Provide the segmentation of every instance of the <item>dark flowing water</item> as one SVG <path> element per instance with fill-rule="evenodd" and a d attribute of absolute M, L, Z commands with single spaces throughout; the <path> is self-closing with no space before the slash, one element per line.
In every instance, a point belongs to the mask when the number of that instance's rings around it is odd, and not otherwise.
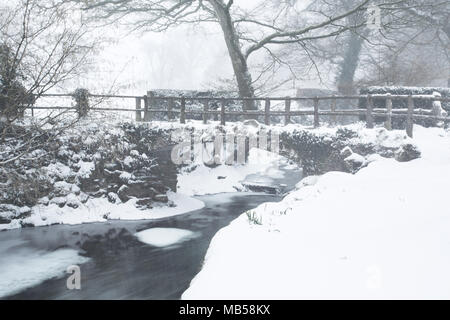
<path fill-rule="evenodd" d="M 215 233 L 247 209 L 253 208 L 263 202 L 279 200 L 279 196 L 261 194 L 235 194 L 198 197 L 206 203 L 205 208 L 181 215 L 152 221 L 117 221 L 77 225 L 73 226 L 61 225 L 46 227 L 18 229 L 0 233 L 0 245 L 11 239 L 22 239 L 22 246 L 33 249 L 50 251 L 62 248 L 74 248 L 84 256 L 89 257 L 89 261 L 81 265 L 81 290 L 67 290 L 66 281 L 68 276 L 47 280 L 38 285 L 6 298 L 11 299 L 179 299 L 181 295 L 188 287 L 191 280 L 199 271 L 210 242 Z M 134 235 L 138 231 L 155 227 L 186 229 L 195 232 L 199 236 L 187 241 L 167 247 L 157 247 L 140 242 Z"/>
<path fill-rule="evenodd" d="M 52 278 L 3 298 L 8 299 L 179 299 L 201 267 L 205 255 L 211 240 L 218 230 L 226 226 L 234 219 L 247 210 L 255 207 L 264 202 L 280 201 L 281 196 L 261 193 L 231 193 L 196 197 L 205 202 L 205 208 L 180 215 L 156 220 L 124 221 L 114 221 L 76 225 L 57 225 L 46 227 L 26 228 L 0 232 L 0 263 L 9 261 L 10 257 L 17 257 L 26 263 L 34 252 L 51 252 L 63 248 L 74 249 L 89 260 L 81 265 L 81 290 L 67 290 L 66 282 L 70 274 Z M 161 228 L 175 228 L 193 231 L 197 237 L 166 247 L 158 247 L 139 241 L 134 233 L 154 227 Z M 290 189 L 302 177 L 300 172 L 290 172 L 281 179 L 276 179 L 271 182 L 275 185 L 283 184 L 283 189 Z M 40 269 L 46 269 L 45 260 L 40 260 Z M 261 180 L 261 176 L 254 179 Z"/>
<path fill-rule="evenodd" d="M 22 245 L 40 250 L 54 250 L 67 247 L 78 250 L 83 255 L 91 259 L 87 262 L 81 265 L 81 290 L 68 290 L 66 284 L 67 276 L 48 280 L 38 285 L 6 298 L 15 299 L 178 299 L 187 288 L 191 280 L 200 270 L 202 262 L 211 239 L 218 230 L 226 225 L 244 211 L 254 207 L 263 202 L 280 200 L 278 196 L 259 194 L 224 194 L 220 195 L 198 197 L 206 203 L 205 208 L 181 215 L 153 221 L 115 221 L 104 223 L 94 223 L 71 226 L 63 225 L 13 230 L 0 233 L 0 243 L 12 238 L 23 240 Z M 134 235 L 138 231 L 155 227 L 186 229 L 197 233 L 199 237 L 168 247 L 157 247 L 140 242 Z"/>

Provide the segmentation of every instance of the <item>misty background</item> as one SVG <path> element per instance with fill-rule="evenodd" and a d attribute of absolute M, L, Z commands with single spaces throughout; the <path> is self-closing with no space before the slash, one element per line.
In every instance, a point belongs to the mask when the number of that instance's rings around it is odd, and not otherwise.
<path fill-rule="evenodd" d="M 365 27 L 366 14 L 350 15 L 342 20 L 341 25 L 362 25 L 351 30 L 340 31 L 334 36 L 284 44 L 269 44 L 251 54 L 247 62 L 256 95 L 296 95 L 299 88 L 319 88 L 337 91 L 342 94 L 357 93 L 359 88 L 373 85 L 384 86 L 448 86 L 450 75 L 450 57 L 449 4 L 439 0 L 427 1 L 418 0 L 412 1 L 403 0 L 396 3 L 385 0 L 385 5 L 395 7 L 404 17 L 391 13 L 393 7 L 385 7 L 382 12 L 381 21 L 382 25 L 378 30 Z M 58 92 L 72 92 L 77 88 L 85 88 L 94 93 L 139 94 L 155 89 L 222 90 L 237 91 L 235 75 L 220 25 L 217 21 L 205 21 L 175 24 L 160 32 L 137 26 L 137 21 L 146 19 L 148 15 L 144 13 L 139 16 L 127 15 L 110 21 L 106 19 L 94 19 L 87 23 L 90 29 L 86 42 L 97 37 L 97 42 L 92 41 L 94 49 L 78 72 L 51 89 Z M 310 26 L 359 5 L 362 1 L 352 0 L 341 0 L 331 3 L 321 0 L 235 0 L 230 11 L 236 21 L 243 17 L 258 22 L 235 25 L 242 50 L 263 37 L 277 28 L 288 30 Z M 89 13 L 80 9 L 84 2 L 76 0 L 67 1 L 53 0 L 44 3 L 55 3 L 66 2 L 75 6 L 67 11 L 74 26 L 84 23 Z M 0 9 L 13 7 L 22 2 L 19 0 L 0 0 Z M 269 28 L 259 25 L 259 22 L 269 24 Z M 411 13 L 404 8 L 415 8 Z M 314 37 L 326 32 L 325 28 Z M 382 1 L 368 1 L 375 4 Z"/>

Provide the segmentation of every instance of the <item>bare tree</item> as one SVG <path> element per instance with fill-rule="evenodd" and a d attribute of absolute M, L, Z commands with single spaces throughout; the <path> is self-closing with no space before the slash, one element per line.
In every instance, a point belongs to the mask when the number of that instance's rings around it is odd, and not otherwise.
<path fill-rule="evenodd" d="M 417 35 L 412 29 L 408 34 L 403 33 L 397 37 L 397 41 L 391 41 L 388 46 L 384 46 L 376 50 L 365 50 L 361 56 L 361 67 L 359 78 L 355 80 L 359 86 L 376 85 L 431 86 L 432 85 L 436 86 L 445 80 L 450 70 L 450 63 L 448 59 L 448 48 L 443 47 L 435 37 L 435 33 L 430 30 Z M 405 38 L 413 39 L 413 41 L 403 42 Z"/>
<path fill-rule="evenodd" d="M 89 31 L 86 25 L 74 16 L 74 8 L 70 4 L 49 10 L 44 7 L 45 1 L 33 0 L 18 0 L 9 3 L 0 11 L 0 32 L 1 36 L 0 53 L 1 64 L 0 69 L 0 143 L 12 137 L 24 138 L 16 123 L 23 115 L 25 110 L 29 107 L 47 91 L 61 84 L 77 74 L 88 60 L 89 54 L 93 52 L 96 37 L 87 37 Z M 35 130 L 28 130 L 29 136 L 15 147 L 0 152 L 0 164 L 4 165 L 12 162 L 31 152 L 40 146 L 36 141 L 45 142 L 41 139 L 47 136 L 48 131 L 43 128 L 50 128 L 54 134 L 71 124 L 61 121 L 65 112 L 53 112 L 31 122 Z"/>
<path fill-rule="evenodd" d="M 411 0 L 413 1 L 398 2 L 395 6 L 383 7 L 382 16 L 383 21 L 379 31 L 369 35 L 360 33 L 359 38 L 362 44 L 361 50 L 353 52 L 355 59 L 362 60 L 361 72 L 363 78 L 356 81 L 361 85 L 367 84 L 414 85 L 428 85 L 445 70 L 447 70 L 450 63 L 449 55 L 450 43 L 449 25 L 450 7 L 449 1 L 435 0 Z"/>
<path fill-rule="evenodd" d="M 430 41 L 428 41 L 429 47 L 436 47 L 436 44 L 439 44 L 446 54 L 447 62 L 450 65 L 450 2 L 443 0 L 415 0 L 411 5 L 407 6 L 404 5 L 404 12 L 402 12 L 402 18 L 407 22 L 411 22 L 412 26 L 411 27 L 417 30 L 416 34 L 418 35 L 427 34 Z M 448 86 L 450 86 L 450 71 L 447 71 L 448 82 Z M 414 41 L 417 36 L 415 34 L 410 41 L 414 46 Z"/>
<path fill-rule="evenodd" d="M 253 97 L 255 93 L 254 84 L 249 68 L 248 61 L 251 55 L 258 51 L 263 50 L 273 52 L 271 48 L 282 44 L 297 43 L 304 44 L 310 41 L 334 36 L 360 26 L 347 24 L 346 17 L 366 11 L 369 0 L 363 0 L 355 1 L 355 5 L 348 8 L 338 7 L 332 15 L 312 11 L 304 12 L 304 19 L 296 12 L 292 10 L 292 1 L 283 1 L 278 5 L 274 5 L 272 0 L 262 1 L 257 7 L 250 10 L 241 8 L 231 0 L 151 0 L 147 1 L 133 0 L 101 0 L 95 1 L 73 0 L 58 0 L 64 3 L 68 1 L 78 3 L 85 12 L 90 12 L 92 21 L 103 21 L 120 22 L 131 25 L 132 30 L 140 30 L 160 32 L 181 24 L 215 23 L 219 25 L 222 31 L 233 69 L 240 97 Z M 245 108 L 250 109 L 256 107 L 248 102 Z M 291 20 L 296 20 L 300 23 L 293 24 Z"/>
<path fill-rule="evenodd" d="M 362 49 L 365 37 L 369 34 L 369 29 L 363 27 L 358 29 L 350 30 L 348 33 L 344 49 L 343 55 L 338 67 L 338 73 L 336 79 L 336 86 L 339 93 L 344 94 L 351 94 L 355 93 L 354 80 L 359 61 L 359 57 Z M 347 20 L 350 25 L 357 25 L 364 21 L 364 17 L 362 14 L 358 14 L 347 17 Z M 342 5 L 348 8 L 353 4 L 354 0 L 342 0 Z"/>
<path fill-rule="evenodd" d="M 314 65 L 319 65 L 328 72 L 336 73 L 335 81 L 338 91 L 344 94 L 356 92 L 358 85 L 368 84 L 393 83 L 399 84 L 408 83 L 422 84 L 426 81 L 437 75 L 435 66 L 438 61 L 441 65 L 441 70 L 446 70 L 446 63 L 442 59 L 446 52 L 448 61 L 449 43 L 446 35 L 450 6 L 448 1 L 436 0 L 414 0 L 387 2 L 380 0 L 375 0 L 370 3 L 377 6 L 380 10 L 380 24 L 378 29 L 371 30 L 361 23 L 367 18 L 360 12 L 346 17 L 346 23 L 353 27 L 349 30 L 334 37 L 317 40 L 307 43 L 308 57 L 316 61 Z M 351 8 L 359 2 L 354 0 L 339 0 L 334 2 L 324 1 L 314 1 L 307 9 L 331 15 L 338 7 Z M 304 64 L 306 59 L 299 50 L 291 50 L 297 56 L 297 60 Z M 436 61 L 430 61 L 421 56 L 419 51 L 431 53 Z M 399 68 L 405 71 L 398 75 Z"/>
<path fill-rule="evenodd" d="M 386 11 L 383 18 L 386 22 L 377 34 L 372 35 L 364 44 L 365 48 L 361 53 L 362 66 L 361 71 L 361 79 L 356 81 L 361 85 L 427 85 L 431 84 L 444 73 L 449 74 L 450 58 L 449 60 L 450 38 L 446 31 L 450 14 L 450 5 L 447 1 L 435 0 L 424 1 L 420 0 L 416 0 L 405 3 L 399 3 L 397 7 Z"/>

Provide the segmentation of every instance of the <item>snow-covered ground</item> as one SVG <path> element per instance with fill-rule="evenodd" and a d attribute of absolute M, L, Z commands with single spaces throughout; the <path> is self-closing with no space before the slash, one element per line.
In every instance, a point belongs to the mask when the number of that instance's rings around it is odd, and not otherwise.
<path fill-rule="evenodd" d="M 256 185 L 255 177 L 262 181 L 282 176 L 283 172 L 278 169 L 292 167 L 287 159 L 259 149 L 251 149 L 248 160 L 245 164 L 227 165 L 223 164 L 213 168 L 206 166 L 203 157 L 194 157 L 198 161 L 186 167 L 178 174 L 177 192 L 168 194 L 169 199 L 175 206 L 163 206 L 145 210 L 137 209 L 135 203 L 137 199 L 132 199 L 124 203 L 112 204 L 105 198 L 91 198 L 85 203 L 69 197 L 63 200 L 69 202 L 74 201 L 78 206 L 71 207 L 67 205 L 61 208 L 57 197 L 50 201 L 43 199 L 42 203 L 26 209 L 31 211 L 31 215 L 25 218 L 12 220 L 10 223 L 0 224 L 0 230 L 18 228 L 23 224 L 39 226 L 55 224 L 74 224 L 105 221 L 109 219 L 125 219 L 129 220 L 144 219 L 156 219 L 180 214 L 202 208 L 204 204 L 199 200 L 190 197 L 197 195 L 214 194 L 228 192 L 245 191 L 246 178 L 253 177 L 252 183 Z M 216 123 L 204 124 L 200 121 L 189 120 L 187 124 L 181 124 L 173 122 L 159 121 L 151 122 L 155 130 L 172 130 L 174 141 L 183 141 L 183 136 L 200 133 L 204 137 L 213 137 L 221 129 L 226 134 L 255 134 L 265 126 L 260 124 L 256 126 L 230 122 L 226 126 L 220 127 Z M 365 143 L 394 148 L 409 140 L 403 131 L 388 131 L 382 128 L 367 130 L 362 122 L 344 127 L 359 134 L 354 139 Z M 278 134 L 304 130 L 311 131 L 316 135 L 332 138 L 340 127 L 321 127 L 313 130 L 309 127 L 296 124 L 285 126 L 271 126 L 267 128 Z M 60 179 L 73 174 L 70 168 L 60 163 L 49 165 L 46 169 L 50 175 L 56 176 Z M 117 129 L 120 120 L 109 119 L 104 121 L 104 126 L 107 130 L 101 131 L 102 134 L 119 135 L 123 134 L 121 130 Z M 80 159 L 79 164 L 78 176 L 88 176 L 94 168 L 93 162 L 85 162 Z M 89 124 L 81 124 L 83 134 L 88 135 L 84 141 L 87 145 L 93 139 L 89 135 L 89 128 L 101 127 L 97 121 Z M 63 188 L 79 188 L 63 182 L 58 182 Z M 78 127 L 69 132 L 68 136 L 79 134 Z"/>
<path fill-rule="evenodd" d="M 247 162 L 243 165 L 236 164 L 232 166 L 222 165 L 212 168 L 204 165 L 203 161 L 208 161 L 201 155 L 195 154 L 194 158 L 198 161 L 183 169 L 178 175 L 177 192 L 189 195 L 203 195 L 244 190 L 245 178 L 254 175 L 270 178 L 276 178 L 283 174 L 280 168 L 290 169 L 299 168 L 295 165 L 291 165 L 286 158 L 264 150 L 254 148 L 250 150 Z M 261 124 L 257 127 L 246 125 L 241 122 L 230 122 L 221 128 L 225 134 L 231 134 L 256 135 L 260 129 L 271 130 L 277 134 L 290 133 L 301 130 L 312 132 L 317 136 L 331 137 L 335 136 L 338 130 L 343 128 L 359 133 L 356 137 L 351 139 L 351 143 L 359 143 L 372 144 L 383 147 L 397 148 L 410 140 L 403 131 L 388 131 L 384 128 L 366 129 L 366 125 L 361 122 L 345 126 L 331 127 L 324 126 L 314 129 L 310 127 L 297 124 L 266 126 Z M 173 130 L 173 137 L 182 141 L 181 137 L 200 132 L 202 136 L 214 136 L 217 130 L 217 125 L 211 124 L 204 124 L 200 121 L 188 120 L 186 124 L 163 121 L 155 121 L 151 124 L 156 128 L 163 130 Z"/>
<path fill-rule="evenodd" d="M 131 199 L 126 202 L 112 203 L 105 197 L 95 198 L 90 198 L 85 202 L 81 202 L 75 194 L 80 192 L 80 188 L 76 185 L 61 181 L 55 183 L 55 188 L 68 192 L 68 197 L 55 197 L 49 201 L 47 197 L 40 199 L 38 204 L 30 208 L 26 207 L 21 210 L 30 210 L 30 216 L 20 219 L 15 219 L 8 223 L 0 224 L 0 230 L 15 229 L 24 225 L 42 226 L 56 224 L 75 224 L 107 221 L 109 219 L 131 220 L 150 219 L 157 219 L 181 214 L 203 208 L 205 203 L 191 196 L 210 194 L 241 191 L 245 189 L 242 183 L 248 175 L 257 174 L 261 176 L 274 176 L 282 174 L 278 169 L 279 163 L 285 163 L 287 160 L 262 150 L 253 149 L 250 154 L 248 162 L 240 165 L 227 165 L 223 164 L 213 168 L 205 166 L 202 156 L 196 157 L 197 162 L 187 167 L 178 174 L 178 181 L 177 192 L 171 192 L 167 194 L 171 206 L 163 204 L 149 209 L 141 210 L 136 205 L 137 199 Z M 104 135 L 113 135 L 122 136 L 123 132 L 118 128 L 121 122 L 116 119 L 110 119 L 101 124 L 97 121 L 82 123 L 60 139 L 67 139 L 72 135 L 79 135 L 80 131 L 86 136 L 84 143 L 89 144 L 103 138 Z M 94 162 L 79 160 L 78 165 L 79 169 L 76 173 L 69 167 L 59 162 L 52 163 L 45 168 L 47 175 L 61 179 L 74 176 L 87 178 L 95 168 Z M 164 130 L 170 129 L 174 130 L 174 141 L 178 139 L 177 134 L 181 135 L 202 132 L 207 136 L 212 136 L 215 132 L 217 125 L 204 125 L 199 121 L 192 121 L 186 125 L 164 122 L 156 122 L 152 125 Z M 237 128 L 242 131 L 257 130 L 253 127 L 244 126 L 242 124 L 226 126 L 226 132 L 234 132 Z M 94 138 L 88 133 L 92 129 L 101 128 L 100 132 Z M 64 201 L 64 203 L 76 203 L 74 206 L 61 206 L 58 200 Z M 124 172 L 121 176 L 130 173 Z"/>
<path fill-rule="evenodd" d="M 283 172 L 279 170 L 279 167 L 289 165 L 287 159 L 264 150 L 254 148 L 250 150 L 248 160 L 245 164 L 225 165 L 223 164 L 213 168 L 208 167 L 203 164 L 198 164 L 193 171 L 183 170 L 178 176 L 177 192 L 189 195 L 202 195 L 241 191 L 246 188 L 242 185 L 250 175 L 257 175 L 261 177 L 274 178 L 282 176 Z"/>
<path fill-rule="evenodd" d="M 56 224 L 76 224 L 94 222 L 103 222 L 109 219 L 127 220 L 156 219 L 177 215 L 191 211 L 203 208 L 205 204 L 201 201 L 179 193 L 169 192 L 168 195 L 169 201 L 172 201 L 173 206 L 162 205 L 159 207 L 143 210 L 138 209 L 135 205 L 136 199 L 132 199 L 124 203 L 116 204 L 111 203 L 105 198 L 97 198 L 89 199 L 86 203 L 81 205 L 77 208 L 72 208 L 68 207 L 60 208 L 57 204 L 41 205 L 34 206 L 30 217 L 23 219 L 23 223 L 29 223 L 35 226 L 40 226 Z"/>
<path fill-rule="evenodd" d="M 298 188 L 278 203 L 266 203 L 242 215 L 215 235 L 208 250 L 202 270 L 193 280 L 190 287 L 183 295 L 183 299 L 234 299 L 363 298 L 450 298 L 450 211 L 448 197 L 450 186 L 450 132 L 437 128 L 423 128 L 415 125 L 413 142 L 422 152 L 421 158 L 408 162 L 400 163 L 393 159 L 372 156 L 370 164 L 353 175 L 339 172 L 330 172 L 318 177 L 308 177 L 298 184 Z"/>
<path fill-rule="evenodd" d="M 175 207 L 156 207 L 146 210 L 136 208 L 134 198 L 125 203 L 112 204 L 105 198 L 92 198 L 85 202 L 72 195 L 80 188 L 63 182 L 56 182 L 64 189 L 68 189 L 69 196 L 66 198 L 56 197 L 49 202 L 44 196 L 41 203 L 30 208 L 26 207 L 21 209 L 31 211 L 31 215 L 26 218 L 13 220 L 9 223 L 0 224 L 0 230 L 18 228 L 25 224 L 40 226 L 58 223 L 73 224 L 104 221 L 108 219 L 149 219 L 160 218 L 183 213 L 201 208 L 203 204 L 198 200 L 187 197 L 189 196 L 222 193 L 246 190 L 245 181 L 246 177 L 253 176 L 259 179 L 279 177 L 284 173 L 278 169 L 290 165 L 286 159 L 258 149 L 253 149 L 250 153 L 248 161 L 244 164 L 222 165 L 212 168 L 205 165 L 202 157 L 196 157 L 197 162 L 185 167 L 178 175 L 177 193 L 168 194 Z M 201 133 L 202 137 L 210 138 L 219 132 L 230 134 L 256 135 L 260 129 L 266 126 L 259 124 L 250 124 L 228 122 L 226 126 L 220 126 L 215 122 L 204 124 L 200 121 L 189 120 L 187 124 L 181 124 L 176 122 L 158 121 L 152 122 L 152 127 L 156 130 L 171 130 L 174 141 L 183 141 L 183 136 Z M 67 132 L 61 139 L 79 135 L 80 131 L 87 137 L 83 140 L 86 145 L 95 142 L 90 132 L 99 128 L 100 132 L 95 135 L 96 139 L 106 139 L 111 136 L 122 136 L 123 132 L 119 128 L 121 119 L 110 118 L 100 122 L 98 120 L 87 123 L 83 123 Z M 366 130 L 362 122 L 344 127 L 358 133 L 356 140 L 381 146 L 392 147 L 397 147 L 406 141 L 404 132 L 389 132 L 382 128 L 377 128 L 373 130 Z M 80 159 L 77 165 L 79 170 L 75 173 L 68 166 L 58 162 L 45 167 L 49 175 L 54 176 L 60 179 L 65 179 L 69 176 L 86 177 L 94 170 L 94 162 L 84 161 Z M 309 127 L 296 124 L 285 126 L 271 126 L 267 128 L 278 134 L 304 130 L 314 132 L 314 135 L 332 138 L 340 127 L 323 127 L 313 130 Z M 67 205 L 62 207 L 58 200 L 76 204 L 72 206 Z"/>
<path fill-rule="evenodd" d="M 287 160 L 272 155 L 268 152 L 257 149 L 252 149 L 249 160 L 246 164 L 237 166 L 223 165 L 214 168 L 210 168 L 202 164 L 198 165 L 194 171 L 182 171 L 178 176 L 177 192 L 168 192 L 168 198 L 172 206 L 163 205 L 145 210 L 138 209 L 135 204 L 138 199 L 132 199 L 124 203 L 116 204 L 109 202 L 107 198 L 93 198 L 75 208 L 66 207 L 60 208 L 57 203 L 51 203 L 47 205 L 40 204 L 33 207 L 30 217 L 22 219 L 22 223 L 30 224 L 36 226 L 42 226 L 56 224 L 75 224 L 95 222 L 103 222 L 109 219 L 129 220 L 156 219 L 173 216 L 200 209 L 204 207 L 204 203 L 200 200 L 193 198 L 192 196 L 240 191 L 244 189 L 242 183 L 248 175 L 270 176 L 275 177 L 284 174 L 277 169 L 280 163 L 284 164 Z M 0 224 L 0 230 L 19 228 L 21 224 L 17 220 L 7 224 Z"/>

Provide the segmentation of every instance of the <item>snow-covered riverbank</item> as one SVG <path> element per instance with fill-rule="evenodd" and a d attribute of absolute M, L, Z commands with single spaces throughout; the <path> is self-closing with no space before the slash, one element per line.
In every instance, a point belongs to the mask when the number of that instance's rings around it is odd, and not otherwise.
<path fill-rule="evenodd" d="M 278 203 L 265 203 L 243 214 L 228 226 L 218 232 L 211 242 L 202 271 L 193 280 L 190 287 L 183 295 L 184 299 L 249 298 L 253 299 L 272 298 L 450 298 L 450 253 L 450 211 L 448 197 L 450 186 L 450 133 L 441 129 L 415 126 L 413 141 L 422 153 L 421 158 L 403 163 L 377 156 L 371 158 L 371 163 L 354 175 L 340 172 L 330 172 L 318 178 L 310 177 L 299 183 L 298 188 Z"/>
<path fill-rule="evenodd" d="M 76 208 L 65 207 L 61 208 L 54 204 L 48 205 L 38 205 L 32 208 L 32 214 L 28 217 L 23 219 L 21 222 L 35 226 L 41 226 L 57 224 L 68 224 L 72 225 L 76 224 L 98 222 L 104 222 L 108 220 L 144 220 L 158 219 L 173 216 L 200 209 L 204 207 L 204 202 L 185 195 L 172 192 L 168 192 L 168 199 L 172 202 L 172 206 L 162 204 L 149 209 L 141 210 L 135 207 L 137 199 L 131 199 L 124 203 L 117 204 L 109 202 L 107 198 L 95 198 L 90 200 Z M 10 224 L 10 229 L 21 226 L 18 222 L 17 224 Z M 2 225 L 0 226 L 1 231 Z"/>
<path fill-rule="evenodd" d="M 26 174 L 35 174 L 40 180 L 36 182 L 25 177 L 14 183 L 13 179 L 1 177 L 5 180 L 0 191 L 0 231 L 30 226 L 41 226 L 57 224 L 76 224 L 98 222 L 104 222 L 108 220 L 127 220 L 158 219 L 181 214 L 200 209 L 204 206 L 203 202 L 191 196 L 241 191 L 247 191 L 242 183 L 248 175 L 264 176 L 269 180 L 283 177 L 283 172 L 279 170 L 279 165 L 299 170 L 297 166 L 288 163 L 286 159 L 262 150 L 254 149 L 250 152 L 248 161 L 244 164 L 230 165 L 206 166 L 201 155 L 195 163 L 179 168 L 167 158 L 160 159 L 157 148 L 165 148 L 182 140 L 176 136 L 176 130 L 184 127 L 175 127 L 172 141 L 166 141 L 171 131 L 167 128 L 159 127 L 153 130 L 144 124 L 135 123 L 86 121 L 82 122 L 59 137 L 56 152 L 44 150 L 39 151 L 46 156 L 45 161 L 37 163 L 26 163 Z M 210 135 L 214 132 L 216 125 L 201 127 Z M 39 194 L 34 195 L 32 191 L 41 185 L 48 187 Z M 11 168 L 0 168 L 0 176 L 9 172 Z M 28 181 L 33 188 L 30 192 L 23 181 Z M 27 194 L 31 194 L 27 202 L 21 201 Z M 235 126 L 228 126 L 227 130 L 233 130 Z M 20 191 L 13 192 L 13 186 Z"/>
<path fill-rule="evenodd" d="M 237 122 L 222 126 L 215 124 L 204 125 L 198 121 L 192 121 L 186 124 L 167 122 L 155 122 L 151 124 L 107 121 L 102 122 L 87 119 L 56 138 L 55 146 L 46 146 L 39 151 L 43 156 L 36 159 L 21 159 L 10 168 L 0 168 L 0 230 L 19 228 L 25 226 L 39 226 L 57 224 L 74 224 L 115 220 L 157 219 L 180 214 L 199 209 L 204 203 L 190 196 L 240 191 L 261 191 L 281 194 L 292 187 L 301 176 L 303 171 L 320 173 L 332 170 L 357 171 L 375 158 L 364 156 L 371 152 L 395 157 L 410 141 L 402 131 L 388 131 L 383 128 L 367 129 L 363 123 L 339 127 L 323 127 L 315 129 L 299 125 L 277 126 L 265 126 L 256 122 L 241 123 Z M 254 148 L 248 152 L 246 163 L 207 165 L 215 136 L 220 134 L 227 135 L 255 136 L 260 132 L 270 131 L 280 138 L 280 155 Z M 199 144 L 194 145 L 194 161 L 178 167 L 171 158 L 171 146 L 184 141 L 190 141 L 192 137 L 201 137 L 205 143 L 205 149 Z M 222 153 L 223 157 L 234 155 L 236 145 L 231 145 L 231 150 L 227 145 Z M 10 141 L 2 157 L 11 156 Z M 17 178 L 13 179 L 11 172 L 16 173 Z"/>

